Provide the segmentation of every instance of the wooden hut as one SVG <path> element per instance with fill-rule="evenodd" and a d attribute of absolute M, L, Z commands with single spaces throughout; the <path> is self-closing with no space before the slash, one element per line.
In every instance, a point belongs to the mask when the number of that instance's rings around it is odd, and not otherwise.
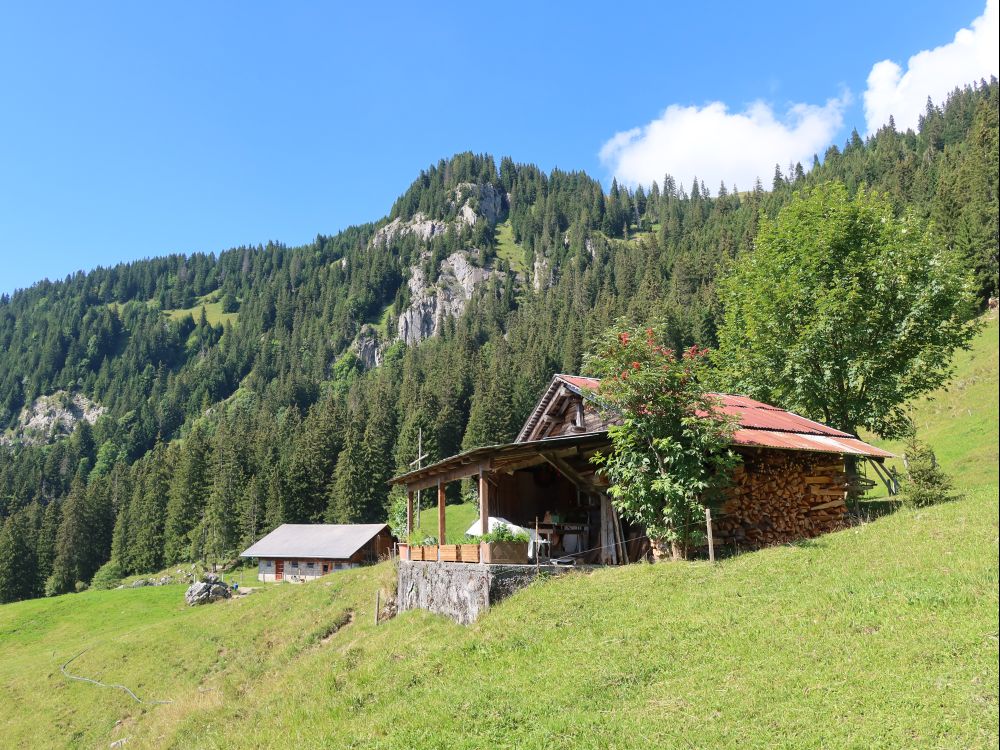
<path fill-rule="evenodd" d="M 609 448 L 608 424 L 592 399 L 600 383 L 593 379 L 567 375 L 555 375 L 513 443 L 474 449 L 394 478 L 392 483 L 404 485 L 408 490 L 407 522 L 412 529 L 414 492 L 436 487 L 438 500 L 438 539 L 445 539 L 445 484 L 472 477 L 478 484 L 480 503 L 480 532 L 486 533 L 491 515 L 538 532 L 541 552 L 549 557 L 604 564 L 618 564 L 643 558 L 650 552 L 645 530 L 622 522 L 608 498 L 606 484 L 589 461 L 596 451 Z M 738 395 L 716 394 L 720 411 L 739 418 L 732 445 L 743 457 L 723 504 L 714 510 L 713 535 L 717 542 L 753 547 L 811 537 L 839 528 L 845 519 L 847 482 L 845 456 L 871 461 L 879 477 L 883 460 L 892 455 L 853 436 L 780 408 Z"/>

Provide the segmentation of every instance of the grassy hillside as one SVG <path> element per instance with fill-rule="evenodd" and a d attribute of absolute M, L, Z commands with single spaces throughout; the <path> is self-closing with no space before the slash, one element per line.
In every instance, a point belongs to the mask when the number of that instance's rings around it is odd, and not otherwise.
<path fill-rule="evenodd" d="M 238 319 L 238 313 L 225 313 L 222 309 L 222 302 L 218 294 L 211 294 L 201 298 L 190 308 L 182 308 L 163 310 L 164 314 L 174 320 L 178 320 L 189 315 L 197 321 L 201 313 L 201 308 L 205 309 L 207 322 L 211 325 L 224 324 L 228 322 L 235 324 Z"/>
<path fill-rule="evenodd" d="M 305 586 L 266 586 L 247 597 L 193 610 L 182 605 L 183 586 L 87 593 L 0 606 L 0 685 L 8 699 L 0 705 L 0 746 L 101 748 L 128 736 L 128 747 L 587 748 L 669 747 L 989 748 L 998 746 L 998 531 L 996 379 L 997 328 L 994 320 L 962 361 L 953 388 L 916 410 L 921 429 L 966 493 L 960 501 L 921 511 L 900 511 L 872 523 L 811 541 L 747 554 L 718 564 L 638 565 L 538 583 L 497 607 L 470 629 L 420 611 L 373 625 L 375 591 L 390 591 L 395 577 L 389 565 L 337 573 Z M 81 652 L 69 672 L 128 686 L 144 699 L 174 701 L 164 705 L 140 705 L 122 692 L 64 679 L 58 667 Z"/>
<path fill-rule="evenodd" d="M 465 540 L 465 533 L 479 517 L 479 510 L 472 502 L 453 505 L 446 505 L 446 536 L 445 543 L 460 543 Z M 426 507 L 427 503 L 437 501 L 427 496 L 431 493 L 426 493 L 423 502 L 425 506 L 420 513 L 420 523 L 419 530 L 430 536 L 437 536 L 438 529 L 437 506 Z"/>
<path fill-rule="evenodd" d="M 934 448 L 943 468 L 965 488 L 996 486 L 998 481 L 998 406 L 1000 387 L 998 375 L 998 331 L 998 319 L 995 313 L 985 319 L 983 329 L 974 340 L 970 351 L 959 351 L 954 358 L 955 373 L 949 386 L 915 403 L 911 412 L 920 437 Z M 901 455 L 904 445 L 899 441 L 875 441 L 882 447 Z M 902 461 L 894 461 L 897 468 L 902 471 Z"/>

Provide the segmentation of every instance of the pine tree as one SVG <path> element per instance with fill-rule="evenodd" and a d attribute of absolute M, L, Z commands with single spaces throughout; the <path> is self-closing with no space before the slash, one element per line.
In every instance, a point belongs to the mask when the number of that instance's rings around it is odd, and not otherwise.
<path fill-rule="evenodd" d="M 202 509 L 209 493 L 209 446 L 207 438 L 202 429 L 194 428 L 186 440 L 181 451 L 176 471 L 171 482 L 166 510 L 164 538 L 164 561 L 169 564 L 185 561 L 191 557 L 193 542 L 200 551 L 200 541 L 192 538 L 192 532 L 197 528 Z"/>
<path fill-rule="evenodd" d="M 50 595 L 66 593 L 74 590 L 78 584 L 85 584 L 98 566 L 94 564 L 94 558 L 91 538 L 95 525 L 91 512 L 85 477 L 88 473 L 88 463 L 85 459 L 81 464 L 62 509 L 62 519 L 56 536 L 55 553 L 52 573 L 46 583 L 45 594 Z"/>
<path fill-rule="evenodd" d="M 127 557 L 131 563 L 132 572 L 153 572 L 161 569 L 164 564 L 164 532 L 166 509 L 169 492 L 169 480 L 173 467 L 172 456 L 163 444 L 158 443 L 151 453 L 149 459 L 141 469 L 141 475 L 134 483 L 133 497 L 130 504 L 133 511 L 130 527 L 131 535 Z"/>
<path fill-rule="evenodd" d="M 56 540 L 62 517 L 61 508 L 61 502 L 53 500 L 46 505 L 41 526 L 39 532 L 36 546 L 37 562 L 37 577 L 40 584 L 38 589 L 44 589 L 44 583 L 51 574 L 55 558 Z"/>
<path fill-rule="evenodd" d="M 26 511 L 19 511 L 8 517 L 0 529 L 0 604 L 31 598 L 39 594 L 37 559 L 35 533 Z"/>

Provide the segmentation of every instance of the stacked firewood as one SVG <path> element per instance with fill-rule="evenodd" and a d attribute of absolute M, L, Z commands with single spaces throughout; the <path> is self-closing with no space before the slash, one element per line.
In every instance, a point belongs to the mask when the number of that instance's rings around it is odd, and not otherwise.
<path fill-rule="evenodd" d="M 760 547 L 819 535 L 841 527 L 846 514 L 847 476 L 843 459 L 835 455 L 782 451 L 747 451 L 742 465 L 735 470 L 732 485 L 727 489 L 718 519 L 713 521 L 713 531 L 717 541 L 744 547 Z"/>

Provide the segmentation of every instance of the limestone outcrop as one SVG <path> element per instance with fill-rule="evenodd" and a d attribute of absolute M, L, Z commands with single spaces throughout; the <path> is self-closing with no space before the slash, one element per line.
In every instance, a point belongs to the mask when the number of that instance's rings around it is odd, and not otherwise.
<path fill-rule="evenodd" d="M 377 329 L 370 324 L 364 324 L 358 334 L 353 345 L 355 354 L 361 362 L 366 370 L 381 365 L 383 359 L 385 344 L 381 341 Z"/>
<path fill-rule="evenodd" d="M 410 303 L 400 316 L 398 322 L 398 337 L 408 345 L 413 345 L 426 338 L 440 334 L 446 318 L 461 315 L 477 286 L 493 276 L 493 270 L 480 267 L 470 262 L 470 256 L 476 257 L 479 251 L 455 252 L 441 262 L 437 283 L 429 284 L 422 266 L 414 267 L 408 283 L 410 294 Z"/>
<path fill-rule="evenodd" d="M 40 396 L 31 404 L 23 408 L 13 429 L 4 434 L 0 434 L 0 445 L 19 443 L 26 445 L 43 445 L 72 433 L 81 420 L 93 424 L 105 413 L 106 408 L 81 393 L 71 394 L 64 390 L 45 396 Z"/>

